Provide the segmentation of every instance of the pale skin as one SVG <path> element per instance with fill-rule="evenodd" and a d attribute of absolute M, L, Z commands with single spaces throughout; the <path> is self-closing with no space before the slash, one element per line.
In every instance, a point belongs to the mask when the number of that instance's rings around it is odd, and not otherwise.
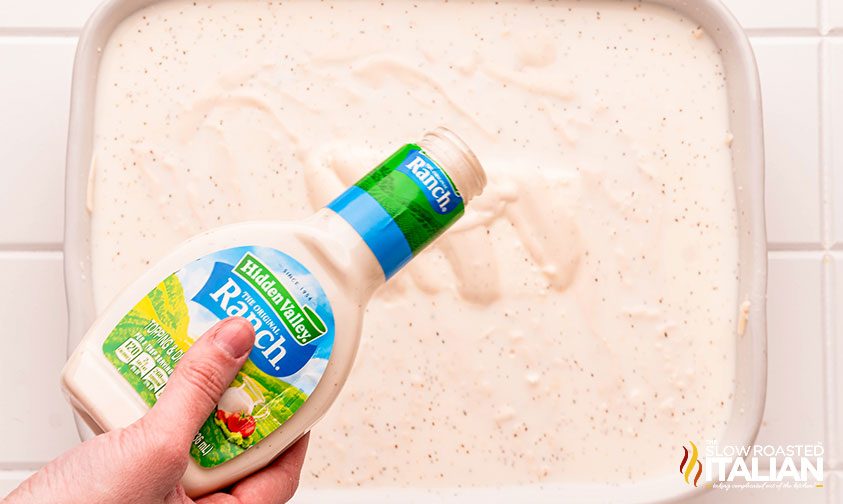
<path fill-rule="evenodd" d="M 195 434 L 214 409 L 219 399 L 247 358 L 254 341 L 254 331 L 250 323 L 241 318 L 229 318 L 217 324 L 198 340 L 182 358 L 159 401 L 143 418 L 125 428 L 110 431 L 81 444 L 51 462 L 26 480 L 7 497 L 6 504 L 55 503 L 145 504 L 154 503 L 181 504 L 270 504 L 286 502 L 296 491 L 308 441 L 307 436 L 298 441 L 279 458 L 264 469 L 234 484 L 230 489 L 193 500 L 186 496 L 180 480 L 188 465 L 190 445 Z"/>

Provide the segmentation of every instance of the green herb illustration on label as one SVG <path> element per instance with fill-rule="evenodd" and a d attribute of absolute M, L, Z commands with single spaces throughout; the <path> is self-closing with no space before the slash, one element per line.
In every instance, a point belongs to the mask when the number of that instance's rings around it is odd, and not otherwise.
<path fill-rule="evenodd" d="M 104 354 L 148 406 L 152 406 L 163 391 L 177 363 L 198 337 L 218 321 L 230 316 L 243 316 L 255 326 L 256 340 L 250 357 L 194 439 L 190 454 L 202 466 L 213 467 L 239 455 L 283 425 L 304 403 L 317 385 L 327 365 L 334 339 L 333 313 L 321 286 L 308 270 L 294 259 L 276 250 L 262 247 L 238 247 L 217 252 L 197 260 L 164 279 L 131 309 L 110 333 L 103 345 Z"/>

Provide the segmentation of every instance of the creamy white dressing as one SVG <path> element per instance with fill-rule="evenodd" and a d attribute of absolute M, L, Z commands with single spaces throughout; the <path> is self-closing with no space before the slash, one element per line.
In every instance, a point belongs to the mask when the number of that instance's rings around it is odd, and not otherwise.
<path fill-rule="evenodd" d="M 317 2 L 166 1 L 136 13 L 118 28 L 105 48 L 98 84 L 91 186 L 93 276 L 97 309 L 176 244 L 206 228 L 251 219 L 296 219 L 310 215 L 400 145 L 440 123 L 459 133 L 478 155 L 490 182 L 450 233 L 382 288 L 369 306 L 355 368 L 337 403 L 314 431 L 302 481 L 305 486 L 465 486 L 556 481 L 625 482 L 675 471 L 677 450 L 684 442 L 718 437 L 731 414 L 737 319 L 737 238 L 726 90 L 721 57 L 707 33 L 672 10 L 633 2 Z"/>

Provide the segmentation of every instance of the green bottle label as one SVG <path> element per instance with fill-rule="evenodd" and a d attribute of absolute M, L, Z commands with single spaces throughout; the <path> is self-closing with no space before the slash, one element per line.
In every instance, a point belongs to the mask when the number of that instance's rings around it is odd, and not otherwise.
<path fill-rule="evenodd" d="M 328 205 L 329 209 L 333 210 L 351 224 L 371 249 L 384 270 L 385 277 L 389 278 L 401 267 L 442 233 L 464 213 L 464 201 L 456 186 L 444 170 L 427 156 L 417 144 L 407 144 Z"/>

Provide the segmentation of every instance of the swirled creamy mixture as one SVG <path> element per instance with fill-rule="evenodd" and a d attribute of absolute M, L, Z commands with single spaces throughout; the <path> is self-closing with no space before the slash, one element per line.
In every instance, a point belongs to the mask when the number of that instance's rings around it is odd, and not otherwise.
<path fill-rule="evenodd" d="M 626 482 L 675 471 L 677 448 L 690 439 L 716 438 L 730 415 L 735 359 L 737 236 L 726 91 L 721 57 L 711 39 L 691 21 L 665 8 L 634 2 L 544 2 L 214 1 L 168 1 L 137 12 L 120 25 L 103 51 L 96 107 L 95 144 L 89 202 L 93 218 L 92 254 L 97 307 L 103 309 L 114 294 L 179 242 L 209 227 L 251 219 L 296 219 L 310 215 L 400 145 L 439 124 L 455 130 L 474 149 L 489 174 L 488 188 L 447 236 L 379 291 L 369 308 L 356 366 L 337 404 L 315 429 L 303 478 L 306 486 L 410 485 L 461 486 L 558 481 Z"/>

